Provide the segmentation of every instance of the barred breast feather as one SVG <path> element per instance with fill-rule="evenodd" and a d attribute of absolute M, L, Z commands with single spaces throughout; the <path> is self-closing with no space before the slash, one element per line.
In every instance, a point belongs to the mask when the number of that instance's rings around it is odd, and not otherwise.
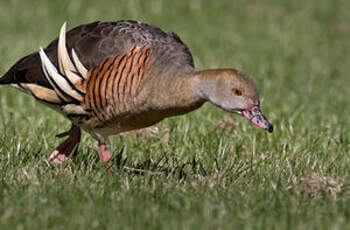
<path fill-rule="evenodd" d="M 141 47 L 135 47 L 127 53 L 113 58 L 108 58 L 102 61 L 99 66 L 96 67 L 89 71 L 85 86 L 87 92 L 84 99 L 84 104 L 91 110 L 95 117 L 102 121 L 106 120 L 110 120 L 133 110 L 135 105 L 134 105 L 140 84 L 144 77 L 144 73 L 149 67 L 151 59 L 151 49 L 147 46 Z"/>

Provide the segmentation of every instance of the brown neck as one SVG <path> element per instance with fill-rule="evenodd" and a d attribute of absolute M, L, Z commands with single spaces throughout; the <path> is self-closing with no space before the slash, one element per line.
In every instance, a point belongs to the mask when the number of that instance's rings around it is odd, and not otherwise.
<path fill-rule="evenodd" d="M 212 96 L 212 91 L 216 89 L 216 84 L 218 73 L 218 72 L 222 70 L 219 69 L 207 69 L 209 70 L 204 70 L 196 72 L 193 77 L 192 83 L 193 87 L 193 91 L 203 100 L 205 101 L 209 101 L 209 97 L 210 93 Z"/>
<path fill-rule="evenodd" d="M 184 114 L 192 111 L 200 107 L 205 101 L 202 97 L 198 94 L 196 85 L 198 80 L 197 79 L 198 77 L 196 73 L 179 76 L 173 76 L 169 75 L 161 78 L 159 76 L 152 79 L 152 81 L 148 81 L 149 85 L 145 85 L 144 92 L 144 99 L 145 106 L 153 110 L 159 111 L 163 113 L 165 117 L 170 116 L 174 116 Z M 158 79 L 162 79 L 161 81 Z"/>
<path fill-rule="evenodd" d="M 209 101 L 209 95 L 207 94 L 212 94 L 211 90 L 216 90 L 216 84 L 218 73 L 223 70 L 217 69 L 213 69 L 211 70 L 205 70 L 191 73 L 186 75 L 178 76 L 171 76 L 165 81 L 156 83 L 160 86 L 159 89 L 166 89 L 166 91 L 156 96 L 157 101 L 162 101 L 158 104 L 166 105 L 166 107 L 178 114 L 186 113 L 196 109 L 200 107 L 204 102 Z"/>
<path fill-rule="evenodd" d="M 181 78 L 176 79 L 178 80 L 174 80 L 174 86 L 169 92 L 169 93 L 173 99 L 172 104 L 175 110 L 173 111 L 177 113 L 176 115 L 187 113 L 199 108 L 201 106 L 202 106 L 205 101 L 198 93 L 197 88 L 196 81 L 197 83 L 197 78 L 196 74 L 191 74 L 191 75 Z"/>

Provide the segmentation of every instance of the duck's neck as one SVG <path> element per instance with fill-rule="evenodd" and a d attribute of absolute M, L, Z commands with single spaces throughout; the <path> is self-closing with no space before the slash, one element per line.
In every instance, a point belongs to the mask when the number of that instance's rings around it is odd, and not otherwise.
<path fill-rule="evenodd" d="M 203 105 L 203 103 L 207 101 L 207 98 L 204 92 L 206 91 L 205 87 L 209 87 L 208 83 L 208 74 L 211 75 L 210 69 L 205 71 L 197 72 L 181 76 L 172 76 L 166 77 L 161 81 L 154 79 L 152 90 L 148 90 L 148 97 L 147 101 L 152 103 L 149 103 L 153 110 L 163 111 L 171 116 L 179 115 L 187 113 L 192 111 L 198 108 Z"/>
<path fill-rule="evenodd" d="M 200 98 L 205 101 L 210 101 L 210 95 L 214 95 L 216 93 L 213 91 L 217 90 L 216 87 L 217 78 L 219 75 L 220 69 L 210 69 L 206 70 L 200 71 L 194 74 L 191 80 L 192 84 L 193 92 Z"/>

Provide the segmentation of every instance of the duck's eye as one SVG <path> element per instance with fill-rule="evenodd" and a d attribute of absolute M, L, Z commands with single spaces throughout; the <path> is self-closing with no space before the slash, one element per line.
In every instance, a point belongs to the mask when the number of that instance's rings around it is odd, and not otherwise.
<path fill-rule="evenodd" d="M 239 96 L 243 95 L 242 94 L 242 89 L 238 88 L 234 88 L 233 91 L 234 95 Z"/>

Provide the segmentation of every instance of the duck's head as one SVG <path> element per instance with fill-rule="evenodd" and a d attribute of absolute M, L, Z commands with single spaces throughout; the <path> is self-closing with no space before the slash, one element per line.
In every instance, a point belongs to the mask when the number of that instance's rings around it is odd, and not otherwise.
<path fill-rule="evenodd" d="M 232 69 L 218 69 L 216 70 L 206 70 L 197 73 L 197 89 L 200 97 L 227 111 L 241 115 L 246 118 L 255 125 L 270 132 L 273 132 L 273 127 L 261 112 L 258 91 L 252 79 L 236 70 Z"/>

